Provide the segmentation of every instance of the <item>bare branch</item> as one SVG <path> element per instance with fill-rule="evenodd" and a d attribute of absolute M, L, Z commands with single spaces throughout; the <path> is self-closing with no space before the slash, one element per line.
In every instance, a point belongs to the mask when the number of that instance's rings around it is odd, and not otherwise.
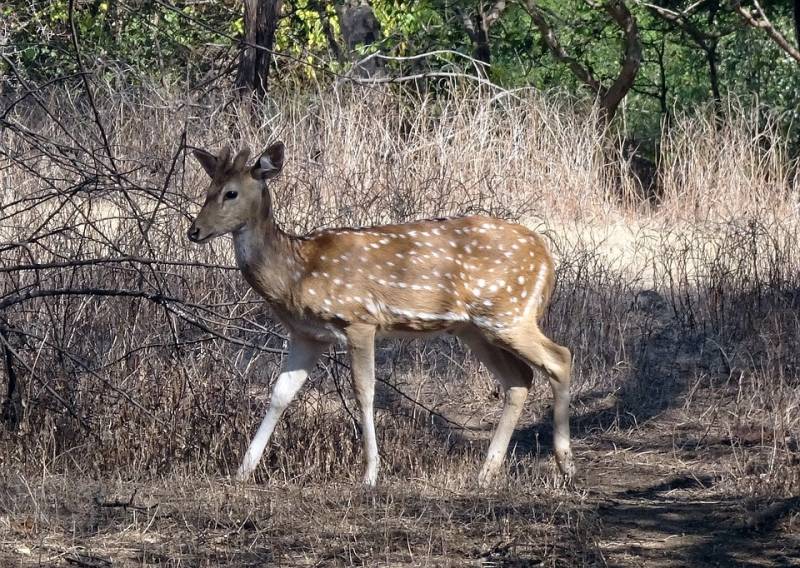
<path fill-rule="evenodd" d="M 588 87 L 594 94 L 602 94 L 604 90 L 602 85 L 598 79 L 579 61 L 568 54 L 561 44 L 553 29 L 548 22 L 544 12 L 536 3 L 534 0 L 527 0 L 526 4 L 527 10 L 536 26 L 539 30 L 545 43 L 552 54 L 558 61 L 567 65 L 576 77 Z"/>
<path fill-rule="evenodd" d="M 768 36 L 788 55 L 800 64 L 800 51 L 789 43 L 789 42 L 781 32 L 776 29 L 766 15 L 758 0 L 752 0 L 756 15 L 753 15 L 750 9 L 743 6 L 741 0 L 732 0 L 731 4 L 736 12 L 738 12 L 748 26 L 758 29 L 763 29 Z"/>
<path fill-rule="evenodd" d="M 464 73 L 444 72 L 426 72 L 412 75 L 389 77 L 367 78 L 348 78 L 351 82 L 362 85 L 391 84 L 395 84 L 431 78 L 466 79 L 494 88 L 502 92 L 507 93 L 508 91 L 485 78 Z"/>
<path fill-rule="evenodd" d="M 502 14 L 505 9 L 507 4 L 506 0 L 496 0 L 487 14 L 483 15 L 488 27 L 491 27 L 499 18 Z"/>
<path fill-rule="evenodd" d="M 19 292 L 12 296 L 0 300 L 0 310 L 38 298 L 65 296 L 114 297 L 141 298 L 162 306 L 175 315 L 205 332 L 236 345 L 253 348 L 264 352 L 284 354 L 283 350 L 270 348 L 234 338 L 213 330 L 204 323 L 179 307 L 185 306 L 202 310 L 208 310 L 202 306 L 190 304 L 178 298 L 168 296 L 158 293 L 139 290 L 83 287 L 81 288 L 67 288 L 49 289 L 33 288 Z"/>
<path fill-rule="evenodd" d="M 74 14 L 74 0 L 69 0 L 68 5 L 68 17 L 71 33 L 71 38 L 75 54 L 75 59 L 79 69 L 81 77 L 85 87 L 86 95 L 93 112 L 94 118 L 102 139 L 103 145 L 110 163 L 112 170 L 116 174 L 118 170 L 114 156 L 104 127 L 98 111 L 85 69 L 83 64 L 78 37 L 77 29 L 75 25 Z"/>
<path fill-rule="evenodd" d="M 74 406 L 55 391 L 46 381 L 40 380 L 40 382 L 44 388 L 71 416 L 77 420 L 86 431 L 91 432 L 91 428 L 85 418 L 79 415 Z M 38 377 L 37 373 L 29 364 L 10 344 L 6 338 L 6 333 L 0 333 L 0 340 L 3 344 L 5 352 L 10 356 L 17 360 L 26 370 L 32 377 Z M 13 331 L 4 328 L 4 332 Z"/>
<path fill-rule="evenodd" d="M 4 273 L 62 268 L 72 268 L 97 265 L 130 263 L 151 264 L 170 266 L 178 266 L 202 268 L 208 268 L 235 271 L 239 271 L 238 267 L 216 264 L 205 263 L 193 261 L 191 262 L 182 262 L 131 256 L 120 256 L 118 257 L 90 258 L 91 259 L 77 259 L 59 262 L 35 263 L 0 266 L 0 273 Z"/>
<path fill-rule="evenodd" d="M 145 229 L 142 231 L 146 235 L 152 227 L 156 219 L 157 213 L 164 200 L 164 197 L 169 186 L 177 165 L 178 159 L 186 146 L 186 129 L 184 128 L 181 135 L 178 147 L 175 152 L 171 161 L 169 170 L 162 186 L 162 188 Z"/>
<path fill-rule="evenodd" d="M 668 9 L 658 5 L 646 2 L 637 2 L 641 5 L 649 9 L 654 13 L 663 19 L 675 25 L 690 37 L 698 47 L 704 50 L 708 48 L 708 41 L 715 38 L 714 34 L 709 33 L 699 28 L 688 18 L 687 11 L 677 12 Z"/>

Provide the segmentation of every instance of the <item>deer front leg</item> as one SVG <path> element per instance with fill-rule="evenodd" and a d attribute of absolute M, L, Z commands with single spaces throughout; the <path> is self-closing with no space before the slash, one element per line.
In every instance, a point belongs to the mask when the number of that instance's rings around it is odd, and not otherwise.
<path fill-rule="evenodd" d="M 309 375 L 323 351 L 327 348 L 328 344 L 297 337 L 291 339 L 289 351 L 282 370 L 273 388 L 268 410 L 257 432 L 251 442 L 236 475 L 236 481 L 245 481 L 255 469 L 264 451 L 283 412 L 295 397 Z"/>
<path fill-rule="evenodd" d="M 365 469 L 363 483 L 368 486 L 376 485 L 379 462 L 374 420 L 374 390 L 375 386 L 374 367 L 374 352 L 375 330 L 374 326 L 366 325 L 352 325 L 347 330 L 348 346 L 350 351 L 353 382 L 354 389 L 361 413 L 361 420 Z"/>

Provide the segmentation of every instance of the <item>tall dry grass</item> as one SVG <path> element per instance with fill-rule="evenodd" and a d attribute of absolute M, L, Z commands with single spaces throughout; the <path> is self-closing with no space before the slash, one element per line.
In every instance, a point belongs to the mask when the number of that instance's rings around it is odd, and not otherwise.
<path fill-rule="evenodd" d="M 655 195 L 646 196 L 623 152 L 611 148 L 593 113 L 576 103 L 533 91 L 492 93 L 452 84 L 447 92 L 421 95 L 398 90 L 349 88 L 308 94 L 281 93 L 255 109 L 220 91 L 198 100 L 154 89 L 122 94 L 99 90 L 96 94 L 113 164 L 84 97 L 57 89 L 11 110 L 2 137 L 0 241 L 3 348 L 18 389 L 6 403 L 0 469 L 95 476 L 113 472 L 128 478 L 232 472 L 264 408 L 268 383 L 277 375 L 285 338 L 235 271 L 229 243 L 223 238 L 202 249 L 188 245 L 183 234 L 202 197 L 205 180 L 181 144 L 213 149 L 229 144 L 260 149 L 279 137 L 287 143 L 289 160 L 282 178 L 273 185 L 278 216 L 288 230 L 304 232 L 327 226 L 404 221 L 421 217 L 481 213 L 521 220 L 548 232 L 559 260 L 559 284 L 544 328 L 575 353 L 576 438 L 589 440 L 593 431 L 628 428 L 688 403 L 704 407 L 702 426 L 741 445 L 757 432 L 760 447 L 772 448 L 764 470 L 741 464 L 727 472 L 751 487 L 788 492 L 798 483 L 789 473 L 797 458 L 800 388 L 796 374 L 798 233 L 794 218 L 798 177 L 778 124 L 762 111 L 732 105 L 720 120 L 706 110 L 677 117 L 660 140 Z M 470 483 L 483 449 L 479 430 L 491 428 L 499 406 L 491 379 L 457 343 L 441 339 L 427 345 L 399 340 L 379 349 L 379 432 L 386 476 L 423 478 L 457 487 Z M 281 428 L 258 476 L 298 483 L 354 479 L 359 468 L 358 430 L 347 383 L 346 359 L 332 352 Z M 548 439 L 521 436 L 509 469 L 516 478 L 550 484 L 550 469 L 540 467 L 537 446 L 547 460 Z M 548 391 L 538 383 L 524 421 L 546 427 Z M 596 409 L 593 400 L 614 396 L 611 412 Z M 694 363 L 676 367 L 675 358 Z M 614 234 L 601 235 L 613 223 Z"/>
<path fill-rule="evenodd" d="M 795 215 L 797 211 L 798 168 L 790 156 L 789 138 L 785 121 L 756 104 L 729 99 L 723 109 L 721 118 L 709 108 L 681 113 L 670 127 L 662 131 L 659 156 L 663 196 L 661 213 L 671 219 L 683 219 L 696 223 L 766 216 L 771 219 Z"/>

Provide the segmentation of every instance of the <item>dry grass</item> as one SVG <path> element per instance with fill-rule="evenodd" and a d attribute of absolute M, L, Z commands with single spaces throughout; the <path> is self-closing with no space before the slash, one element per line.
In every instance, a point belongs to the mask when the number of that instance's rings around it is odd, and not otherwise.
<path fill-rule="evenodd" d="M 255 112 L 217 92 L 197 102 L 164 92 L 96 93 L 115 164 L 109 160 L 84 98 L 57 89 L 10 112 L 0 143 L 6 164 L 0 170 L 0 322 L 6 365 L 19 384 L 5 406 L 0 445 L 0 562 L 38 564 L 114 561 L 121 565 L 446 565 L 569 566 L 627 562 L 604 544 L 615 520 L 604 512 L 612 487 L 635 487 L 652 472 L 682 472 L 713 480 L 712 497 L 749 503 L 741 513 L 787 502 L 800 490 L 799 261 L 800 229 L 794 218 L 798 177 L 776 120 L 733 104 L 719 126 L 707 111 L 679 118 L 662 134 L 656 195 L 646 198 L 622 153 L 609 148 L 590 111 L 538 93 L 496 94 L 452 86 L 445 92 L 423 96 L 376 89 L 279 96 Z M 205 248 L 189 247 L 183 235 L 202 193 L 204 178 L 181 150 L 183 132 L 189 145 L 213 148 L 235 141 L 258 150 L 277 137 L 286 141 L 291 161 L 274 188 L 283 225 L 300 233 L 324 226 L 402 221 L 427 216 L 485 213 L 521 220 L 550 234 L 559 263 L 558 289 L 543 327 L 575 354 L 574 433 L 586 491 L 567 492 L 557 486 L 550 460 L 549 389 L 536 384 L 503 479 L 487 492 L 477 492 L 473 480 L 500 407 L 491 377 L 453 340 L 386 342 L 378 351 L 380 441 L 383 487 L 368 493 L 355 486 L 360 474 L 359 437 L 344 357 L 332 352 L 284 421 L 252 487 L 232 487 L 227 482 L 265 405 L 268 384 L 276 376 L 285 339 L 235 272 L 229 244 L 223 239 Z M 772 527 L 776 540 L 798 522 L 789 509 Z"/>
<path fill-rule="evenodd" d="M 495 491 L 489 499 L 441 491 L 422 483 L 388 483 L 372 493 L 339 484 L 243 489 L 200 478 L 165 479 L 141 489 L 141 485 L 122 482 L 91 482 L 75 490 L 74 479 L 51 476 L 43 485 L 33 488 L 12 479 L 3 495 L 13 516 L 3 518 L 7 530 L 15 537 L 17 557 L 27 565 L 50 564 L 72 559 L 89 563 L 96 558 L 126 559 L 131 565 L 186 564 L 199 566 L 336 565 L 394 566 L 406 563 L 445 566 L 478 565 L 521 555 L 531 555 L 549 566 L 589 565 L 595 558 L 593 551 L 572 546 L 571 542 L 583 540 L 592 527 L 580 510 L 546 502 L 542 491 Z"/>

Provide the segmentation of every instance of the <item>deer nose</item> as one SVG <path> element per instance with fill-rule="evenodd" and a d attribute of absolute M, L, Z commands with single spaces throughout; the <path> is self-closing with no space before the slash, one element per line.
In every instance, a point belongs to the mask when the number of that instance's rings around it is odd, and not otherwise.
<path fill-rule="evenodd" d="M 189 229 L 187 233 L 188 239 L 193 242 L 198 242 L 200 239 L 200 229 L 194 226 L 194 225 L 189 228 Z"/>

